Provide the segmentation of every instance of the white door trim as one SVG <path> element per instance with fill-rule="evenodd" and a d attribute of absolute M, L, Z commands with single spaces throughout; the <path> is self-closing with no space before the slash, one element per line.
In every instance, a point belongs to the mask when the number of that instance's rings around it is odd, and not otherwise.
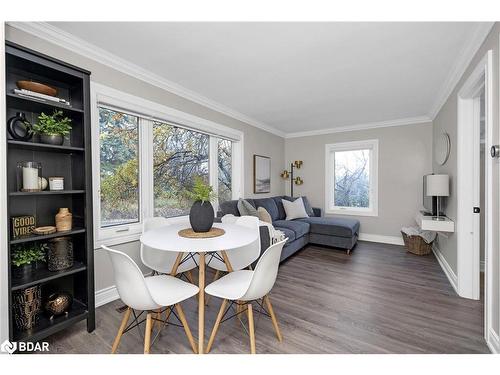
<path fill-rule="evenodd" d="M 479 215 L 473 214 L 472 208 L 479 205 L 479 189 L 477 149 L 475 143 L 479 144 L 479 121 L 473 121 L 477 118 L 478 102 L 476 98 L 481 90 L 485 88 L 485 146 L 487 151 L 491 145 L 492 123 L 492 92 L 493 82 L 492 78 L 493 60 L 493 54 L 490 49 L 483 57 L 460 90 L 457 97 L 458 103 L 457 160 L 457 267 L 458 294 L 464 298 L 479 299 L 480 291 L 479 281 L 480 275 L 478 228 Z M 488 257 L 491 253 L 491 210 L 492 193 L 491 184 L 491 158 L 486 157 L 485 182 L 486 189 L 485 200 L 485 222 L 486 234 L 485 238 L 486 256 L 486 280 L 488 280 Z M 488 303 L 487 297 L 484 302 Z"/>

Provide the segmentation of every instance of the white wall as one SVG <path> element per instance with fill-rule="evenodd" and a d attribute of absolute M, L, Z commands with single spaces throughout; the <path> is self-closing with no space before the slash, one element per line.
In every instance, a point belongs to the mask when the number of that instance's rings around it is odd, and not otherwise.
<path fill-rule="evenodd" d="M 325 144 L 343 142 L 373 139 L 379 139 L 378 188 L 378 217 L 358 216 L 351 216 L 361 221 L 360 233 L 401 238 L 400 230 L 403 225 L 415 225 L 414 218 L 415 213 L 421 209 L 422 197 L 422 175 L 432 172 L 432 123 L 410 125 L 364 130 L 287 139 L 285 143 L 285 158 L 288 164 L 294 160 L 303 160 L 303 165 L 301 169 L 297 170 L 296 175 L 302 177 L 304 184 L 294 187 L 294 195 L 306 195 L 314 206 L 325 209 Z M 289 182 L 286 188 L 288 193 L 289 187 Z"/>

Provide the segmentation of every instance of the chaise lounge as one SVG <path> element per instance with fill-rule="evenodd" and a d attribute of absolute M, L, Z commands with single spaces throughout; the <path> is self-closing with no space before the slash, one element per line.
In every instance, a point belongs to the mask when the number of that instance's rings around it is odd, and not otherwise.
<path fill-rule="evenodd" d="M 348 255 L 358 241 L 360 222 L 355 219 L 340 217 L 321 217 L 321 208 L 312 208 L 312 212 L 315 216 L 292 220 L 285 220 L 286 216 L 285 210 L 283 206 L 282 199 L 293 201 L 293 198 L 286 196 L 277 196 L 272 198 L 252 199 L 245 199 L 255 208 L 264 207 L 271 216 L 273 226 L 277 229 L 285 233 L 288 240 L 283 249 L 281 262 L 310 243 L 344 249 L 346 249 Z M 227 214 L 231 214 L 237 216 L 241 216 L 237 206 L 238 200 L 232 200 L 221 203 L 217 215 L 219 218 Z M 267 249 L 270 243 L 269 234 L 268 230 L 266 226 L 261 226 L 260 230 L 262 249 Z"/>

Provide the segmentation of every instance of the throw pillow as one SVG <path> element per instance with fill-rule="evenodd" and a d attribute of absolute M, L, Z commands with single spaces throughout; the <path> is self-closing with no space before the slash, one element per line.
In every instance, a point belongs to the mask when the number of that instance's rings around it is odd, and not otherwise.
<path fill-rule="evenodd" d="M 301 197 L 292 202 L 289 201 L 284 199 L 282 201 L 285 210 L 286 216 L 286 220 L 291 220 L 301 218 L 307 218 L 308 216 L 306 211 L 304 205 L 302 198 Z"/>
<path fill-rule="evenodd" d="M 257 212 L 259 219 L 259 220 L 272 224 L 272 219 L 269 213 L 266 209 L 262 207 L 258 207 Z"/>
<path fill-rule="evenodd" d="M 314 217 L 315 215 L 311 205 L 307 198 L 308 197 L 303 196 L 300 198 L 302 198 L 306 212 L 307 213 L 309 217 Z"/>
<path fill-rule="evenodd" d="M 258 217 L 257 210 L 249 202 L 245 200 L 240 198 L 238 201 L 237 207 L 239 212 L 241 216 L 253 216 Z"/>

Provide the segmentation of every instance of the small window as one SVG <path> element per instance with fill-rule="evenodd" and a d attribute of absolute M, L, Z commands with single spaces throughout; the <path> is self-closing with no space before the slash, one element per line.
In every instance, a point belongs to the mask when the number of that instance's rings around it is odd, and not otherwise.
<path fill-rule="evenodd" d="M 378 140 L 369 140 L 365 141 L 330 144 L 326 146 L 326 197 L 327 205 L 326 209 L 327 213 L 374 216 L 378 214 L 377 178 L 378 168 Z"/>
<path fill-rule="evenodd" d="M 139 118 L 135 116 L 105 108 L 99 106 L 100 170 L 100 227 L 105 228 L 125 224 L 136 223 L 140 221 L 139 166 Z"/>

